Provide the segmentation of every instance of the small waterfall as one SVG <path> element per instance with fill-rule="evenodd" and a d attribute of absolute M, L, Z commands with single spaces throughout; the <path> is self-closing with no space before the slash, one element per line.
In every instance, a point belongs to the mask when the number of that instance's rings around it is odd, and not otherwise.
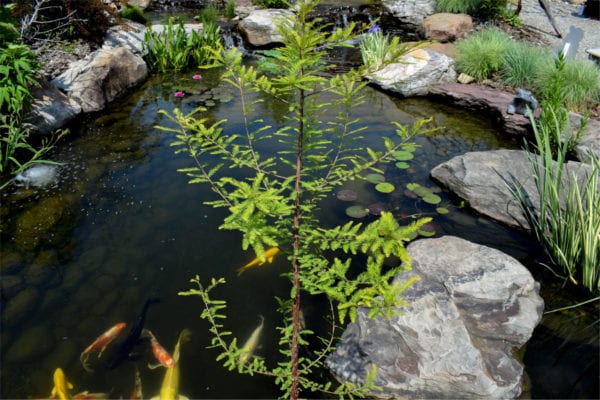
<path fill-rule="evenodd" d="M 238 29 L 236 24 L 227 22 L 219 22 L 220 32 L 221 38 L 224 48 L 228 50 L 234 47 L 241 51 L 244 56 L 248 55 L 248 51 L 244 45 L 244 40 L 241 34 Z"/>

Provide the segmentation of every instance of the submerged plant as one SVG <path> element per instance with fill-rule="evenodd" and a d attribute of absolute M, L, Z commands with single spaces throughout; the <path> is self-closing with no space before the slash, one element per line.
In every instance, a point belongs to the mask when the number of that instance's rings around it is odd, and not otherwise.
<path fill-rule="evenodd" d="M 220 350 L 217 358 L 226 368 L 248 374 L 262 374 L 273 378 L 282 391 L 282 397 L 297 399 L 300 392 L 321 392 L 338 397 L 364 395 L 367 390 L 375 390 L 373 370 L 362 387 L 347 382 L 334 388 L 331 382 L 316 382 L 315 378 L 335 340 L 336 326 L 355 319 L 359 307 L 368 308 L 370 317 L 381 316 L 390 317 L 405 303 L 400 296 L 418 277 L 393 285 L 390 279 L 411 266 L 405 245 L 430 218 L 422 218 L 402 227 L 390 212 L 381 212 L 379 218 L 368 224 L 352 221 L 341 226 L 321 227 L 317 214 L 321 202 L 331 195 L 344 183 L 361 177 L 369 172 L 382 173 L 376 165 L 392 158 L 393 153 L 403 148 L 405 142 L 425 129 L 426 120 L 416 121 L 411 128 L 397 124 L 396 139 L 384 138 L 381 150 L 365 149 L 356 142 L 364 129 L 351 114 L 352 107 L 364 102 L 361 93 L 365 85 L 356 71 L 333 76 L 324 73 L 329 67 L 323 60 L 328 48 L 347 45 L 354 36 L 354 24 L 326 33 L 307 17 L 318 3 L 310 0 L 296 3 L 296 14 L 278 24 L 284 45 L 271 62 L 276 66 L 268 76 L 260 75 L 254 67 L 242 64 L 242 55 L 235 49 L 214 53 L 219 65 L 225 65 L 223 79 L 238 91 L 244 123 L 240 132 L 228 132 L 227 121 L 214 121 L 200 108 L 187 115 L 176 109 L 171 113 L 160 111 L 174 124 L 160 129 L 176 134 L 176 152 L 190 155 L 193 166 L 179 170 L 188 175 L 191 183 L 205 183 L 211 187 L 216 198 L 206 204 L 229 211 L 219 229 L 240 231 L 242 249 L 252 248 L 260 262 L 266 261 L 265 248 L 277 248 L 287 258 L 289 269 L 284 275 L 291 283 L 290 299 L 278 300 L 282 317 L 278 350 L 283 357 L 277 362 L 247 356 L 249 345 L 240 346 L 224 325 L 226 302 L 212 298 L 212 289 L 226 282 L 221 278 L 204 282 L 197 276 L 191 280 L 196 287 L 179 294 L 199 296 L 205 304 L 201 317 L 210 322 L 211 346 Z M 332 328 L 330 337 L 316 339 L 313 332 L 301 323 L 300 302 L 304 295 L 325 295 L 332 304 Z M 262 96 L 272 96 L 287 104 L 281 127 L 269 126 L 253 113 Z M 286 146 L 277 156 L 265 156 L 256 145 L 265 141 L 278 141 Z M 236 178 L 227 175 L 230 168 L 244 170 L 246 178 Z M 364 255 L 361 268 L 352 262 L 357 253 Z M 327 111 L 335 111 L 333 120 L 322 120 Z M 388 268 L 391 256 L 396 262 Z"/>

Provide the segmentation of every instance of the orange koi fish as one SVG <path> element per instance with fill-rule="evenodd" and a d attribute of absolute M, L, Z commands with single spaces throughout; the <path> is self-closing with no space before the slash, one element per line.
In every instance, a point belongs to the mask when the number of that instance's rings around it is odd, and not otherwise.
<path fill-rule="evenodd" d="M 173 368 L 175 365 L 175 360 L 171 356 L 158 341 L 152 332 L 148 329 L 144 329 L 143 336 L 151 338 L 150 339 L 153 353 L 155 357 L 160 363 L 155 365 L 148 364 L 148 368 L 153 369 L 162 366 L 166 368 Z"/>
<path fill-rule="evenodd" d="M 275 256 L 279 253 L 280 249 L 277 247 L 272 247 L 265 251 L 262 255 L 262 257 L 255 258 L 247 264 L 237 270 L 237 274 L 240 275 L 246 270 L 256 265 L 261 266 L 267 261 L 270 263 L 272 263 Z"/>
<path fill-rule="evenodd" d="M 126 326 L 125 322 L 118 323 L 102 334 L 80 354 L 80 360 L 85 370 L 89 372 L 94 372 L 89 365 L 88 361 L 90 353 L 99 349 L 98 358 L 100 358 L 106 348 L 123 330 Z"/>

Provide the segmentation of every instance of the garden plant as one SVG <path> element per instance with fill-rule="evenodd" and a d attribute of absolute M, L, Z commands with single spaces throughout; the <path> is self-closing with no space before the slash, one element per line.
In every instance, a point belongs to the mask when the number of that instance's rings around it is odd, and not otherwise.
<path fill-rule="evenodd" d="M 250 357 L 248 348 L 239 344 L 226 327 L 226 301 L 212 298 L 214 288 L 226 282 L 223 278 L 193 278 L 194 287 L 179 294 L 186 296 L 199 296 L 205 305 L 200 316 L 210 322 L 211 344 L 219 353 L 217 358 L 226 368 L 247 374 L 259 374 L 272 377 L 285 398 L 297 399 L 300 393 L 321 392 L 339 397 L 361 395 L 374 390 L 375 368 L 362 387 L 349 383 L 338 385 L 315 379 L 336 339 L 336 326 L 355 319 L 358 307 L 367 307 L 371 317 L 381 316 L 392 317 L 405 303 L 400 296 L 415 280 L 409 279 L 399 284 L 391 284 L 392 278 L 411 266 L 405 245 L 430 218 L 415 219 L 410 225 L 401 226 L 392 214 L 383 212 L 380 217 L 367 224 L 352 221 L 340 226 L 328 227 L 319 223 L 318 215 L 320 203 L 345 181 L 362 178 L 366 172 L 381 172 L 380 166 L 405 146 L 415 146 L 407 141 L 415 135 L 427 131 L 427 120 L 419 120 L 411 127 L 395 124 L 396 139 L 384 137 L 379 151 L 358 145 L 363 129 L 352 115 L 352 107 L 362 102 L 361 91 L 365 85 L 357 71 L 336 75 L 324 74 L 329 69 L 324 57 L 328 48 L 346 45 L 355 35 L 355 24 L 326 33 L 318 21 L 307 18 L 318 2 L 309 0 L 298 2 L 296 16 L 279 21 L 278 27 L 283 38 L 283 47 L 271 54 L 269 75 L 260 75 L 255 67 L 242 64 L 242 55 L 235 49 L 214 51 L 215 64 L 224 67 L 223 79 L 238 91 L 245 123 L 241 132 L 228 132 L 227 121 L 213 121 L 199 108 L 188 114 L 176 109 L 172 113 L 160 111 L 173 123 L 160 128 L 174 135 L 176 152 L 186 154 L 192 159 L 192 166 L 180 170 L 190 177 L 190 183 L 208 184 L 216 197 L 208 205 L 229 211 L 220 228 L 240 232 L 242 249 L 252 249 L 263 262 L 279 249 L 290 268 L 283 276 L 290 281 L 290 297 L 273 304 L 282 312 L 278 360 L 268 360 Z M 332 304 L 332 329 L 329 337 L 320 338 L 301 324 L 301 299 L 306 295 L 325 295 Z M 253 113 L 262 96 L 272 96 L 286 105 L 285 123 L 278 127 L 268 126 Z M 286 147 L 278 156 L 265 157 L 259 146 L 267 141 L 278 141 Z M 230 169 L 243 170 L 247 179 L 228 176 Z M 328 120 L 325 116 L 328 112 L 336 117 Z"/>

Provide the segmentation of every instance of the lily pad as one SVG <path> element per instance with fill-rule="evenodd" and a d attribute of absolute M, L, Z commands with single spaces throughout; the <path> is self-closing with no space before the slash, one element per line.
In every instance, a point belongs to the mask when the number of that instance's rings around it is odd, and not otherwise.
<path fill-rule="evenodd" d="M 393 153 L 392 155 L 396 160 L 401 161 L 405 161 L 410 160 L 414 158 L 414 154 L 410 152 L 406 151 L 401 151 L 401 150 Z"/>
<path fill-rule="evenodd" d="M 443 207 L 439 207 L 435 209 L 437 210 L 436 211 L 440 214 L 448 214 L 449 212 L 449 210 L 447 208 Z"/>
<path fill-rule="evenodd" d="M 346 210 L 346 214 L 351 217 L 354 218 L 364 218 L 368 213 L 368 209 L 363 206 L 359 205 L 355 205 L 355 206 L 348 207 Z"/>
<path fill-rule="evenodd" d="M 376 190 L 382 193 L 390 193 L 394 191 L 395 189 L 394 185 L 391 184 L 387 182 L 380 182 L 382 183 L 378 183 L 375 187 Z"/>
<path fill-rule="evenodd" d="M 418 233 L 422 236 L 426 237 L 430 237 L 434 236 L 436 232 L 435 231 L 434 225 L 432 223 L 428 223 L 424 225 L 418 230 Z"/>
<path fill-rule="evenodd" d="M 366 175 L 365 179 L 369 182 L 375 184 L 385 182 L 385 178 L 383 175 L 376 173 L 372 173 L 367 175 Z"/>
<path fill-rule="evenodd" d="M 356 200 L 358 196 L 356 192 L 352 190 L 346 189 L 339 191 L 336 196 L 338 200 L 345 201 L 352 201 Z"/>
<path fill-rule="evenodd" d="M 409 168 L 409 164 L 403 161 L 399 161 L 395 164 L 397 168 L 402 169 L 407 169 Z"/>
<path fill-rule="evenodd" d="M 439 204 L 441 201 L 441 197 L 432 193 L 425 196 L 423 196 L 423 201 L 424 201 L 429 204 Z"/>

